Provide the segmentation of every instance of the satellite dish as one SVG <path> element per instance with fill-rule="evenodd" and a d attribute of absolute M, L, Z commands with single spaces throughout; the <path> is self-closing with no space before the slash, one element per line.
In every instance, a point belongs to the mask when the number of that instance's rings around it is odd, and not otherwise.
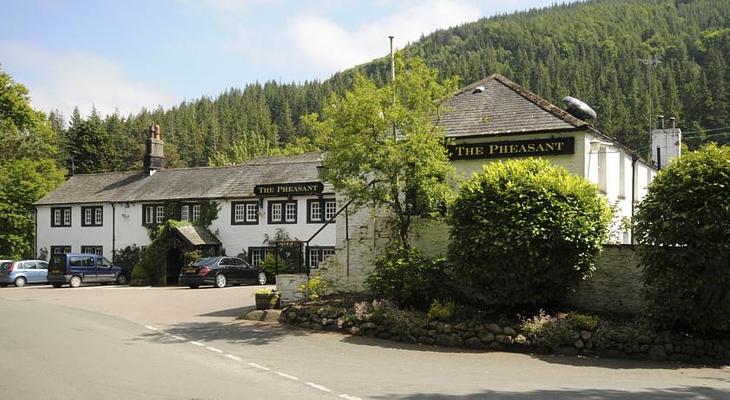
<path fill-rule="evenodd" d="M 562 99 L 566 106 L 566 111 L 575 117 L 584 121 L 589 120 L 593 120 L 597 119 L 597 114 L 589 105 L 584 102 L 571 96 L 567 96 Z"/>

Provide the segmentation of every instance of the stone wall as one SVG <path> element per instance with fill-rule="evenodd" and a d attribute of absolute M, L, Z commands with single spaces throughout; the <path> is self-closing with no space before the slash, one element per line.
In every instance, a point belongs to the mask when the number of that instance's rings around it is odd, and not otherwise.
<path fill-rule="evenodd" d="M 292 305 L 283 309 L 279 317 L 280 322 L 318 331 L 336 331 L 353 335 L 372 337 L 408 343 L 477 349 L 513 351 L 532 351 L 577 356 L 663 360 L 688 362 L 700 364 L 726 364 L 730 359 L 730 336 L 708 337 L 693 336 L 665 331 L 658 332 L 634 327 L 630 324 L 614 326 L 610 323 L 598 323 L 592 327 L 561 329 L 547 329 L 541 332 L 525 331 L 520 324 L 501 324 L 479 321 L 465 321 L 454 323 L 419 318 L 417 324 L 402 324 L 403 315 L 381 321 L 361 320 L 353 317 L 358 312 L 346 307 L 332 306 L 325 304 L 309 303 Z"/>
<path fill-rule="evenodd" d="M 376 213 L 367 207 L 359 210 L 340 214 L 337 219 L 337 231 L 336 256 L 320 268 L 319 274 L 334 283 L 336 288 L 347 292 L 363 290 L 365 280 L 372 270 L 375 258 L 383 251 L 388 239 L 388 232 L 382 212 Z M 580 284 L 578 290 L 568 298 L 568 305 L 577 309 L 624 314 L 641 312 L 645 303 L 642 297 L 641 271 L 633 245 L 606 245 L 597 262 L 596 269 L 592 275 Z M 446 254 L 448 243 L 448 225 L 428 219 L 421 219 L 414 222 L 413 244 L 424 251 L 428 256 L 437 257 Z"/>
<path fill-rule="evenodd" d="M 586 310 L 606 312 L 636 314 L 641 313 L 645 305 L 642 292 L 643 288 L 641 280 L 641 269 L 638 258 L 635 252 L 635 247 L 630 245 L 606 245 L 596 264 L 596 268 L 592 275 L 580 284 L 576 292 L 568 298 L 567 304 L 573 307 Z"/>

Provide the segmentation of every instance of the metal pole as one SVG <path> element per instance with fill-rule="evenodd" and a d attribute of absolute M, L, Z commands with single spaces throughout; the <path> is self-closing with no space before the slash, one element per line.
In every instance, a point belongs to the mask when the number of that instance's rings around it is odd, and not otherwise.
<path fill-rule="evenodd" d="M 393 42 L 394 36 L 390 35 L 392 36 L 388 36 L 390 41 L 390 47 L 391 69 L 391 84 L 393 92 L 393 107 L 396 103 L 396 94 L 395 90 L 396 90 L 394 82 L 395 82 L 395 65 L 394 61 Z M 397 140 L 397 136 L 395 124 L 394 122 L 393 127 L 393 136 L 394 140 Z"/>

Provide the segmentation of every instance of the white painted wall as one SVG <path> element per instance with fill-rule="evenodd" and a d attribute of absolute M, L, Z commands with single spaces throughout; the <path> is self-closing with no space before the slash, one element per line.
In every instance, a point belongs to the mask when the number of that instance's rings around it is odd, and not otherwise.
<path fill-rule="evenodd" d="M 209 229 L 216 235 L 223 244 L 226 254 L 231 255 L 239 254 L 243 250 L 248 251 L 248 247 L 260 247 L 267 246 L 264 242 L 266 235 L 273 238 L 279 228 L 285 230 L 293 240 L 308 240 L 324 223 L 307 223 L 307 199 L 317 199 L 317 196 L 295 197 L 292 199 L 297 201 L 297 224 L 268 224 L 268 201 L 288 200 L 286 197 L 277 197 L 265 198 L 264 203 L 259 209 L 259 225 L 231 225 L 231 206 L 232 202 L 257 200 L 254 198 L 235 199 L 218 201 L 221 206 L 217 219 L 213 221 Z M 336 227 L 334 223 L 329 225 L 311 242 L 309 246 L 335 246 Z M 333 195 L 324 195 L 324 199 L 336 197 Z"/>
<path fill-rule="evenodd" d="M 143 205 L 153 203 L 128 203 L 124 202 L 113 204 L 84 204 L 83 206 L 102 205 L 104 210 L 103 227 L 91 227 L 81 226 L 81 205 L 72 205 L 72 220 L 71 227 L 51 227 L 51 206 L 37 206 L 37 253 L 44 248 L 50 252 L 51 246 L 71 246 L 71 252 L 80 252 L 82 245 L 103 246 L 104 256 L 111 259 L 113 248 L 119 250 L 131 245 L 146 246 L 150 242 L 148 230 L 142 223 L 143 219 L 142 213 Z M 221 206 L 218 216 L 212 223 L 209 229 L 218 237 L 227 255 L 235 255 L 251 247 L 265 246 L 265 235 L 274 236 L 278 227 L 287 231 L 292 239 L 308 240 L 324 223 L 307 223 L 307 200 L 318 198 L 314 196 L 292 198 L 297 201 L 297 224 L 267 224 L 268 200 L 286 200 L 286 198 L 266 198 L 260 212 L 258 225 L 231 225 L 231 202 L 256 200 L 256 198 L 228 200 L 217 200 Z M 309 244 L 312 246 L 335 246 L 336 224 L 330 224 Z M 115 234 L 114 244 L 112 237 L 112 227 L 114 223 Z M 334 198 L 333 193 L 323 198 Z M 63 207 L 68 205 L 57 205 Z"/>

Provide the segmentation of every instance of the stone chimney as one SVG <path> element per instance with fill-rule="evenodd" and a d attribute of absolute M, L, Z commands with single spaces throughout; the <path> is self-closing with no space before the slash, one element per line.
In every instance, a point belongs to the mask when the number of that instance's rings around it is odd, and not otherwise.
<path fill-rule="evenodd" d="M 149 176 L 153 175 L 158 169 L 163 169 L 165 165 L 164 148 L 164 143 L 161 139 L 160 126 L 156 124 L 150 126 L 148 132 L 148 136 L 146 140 L 144 163 L 144 171 Z"/>

